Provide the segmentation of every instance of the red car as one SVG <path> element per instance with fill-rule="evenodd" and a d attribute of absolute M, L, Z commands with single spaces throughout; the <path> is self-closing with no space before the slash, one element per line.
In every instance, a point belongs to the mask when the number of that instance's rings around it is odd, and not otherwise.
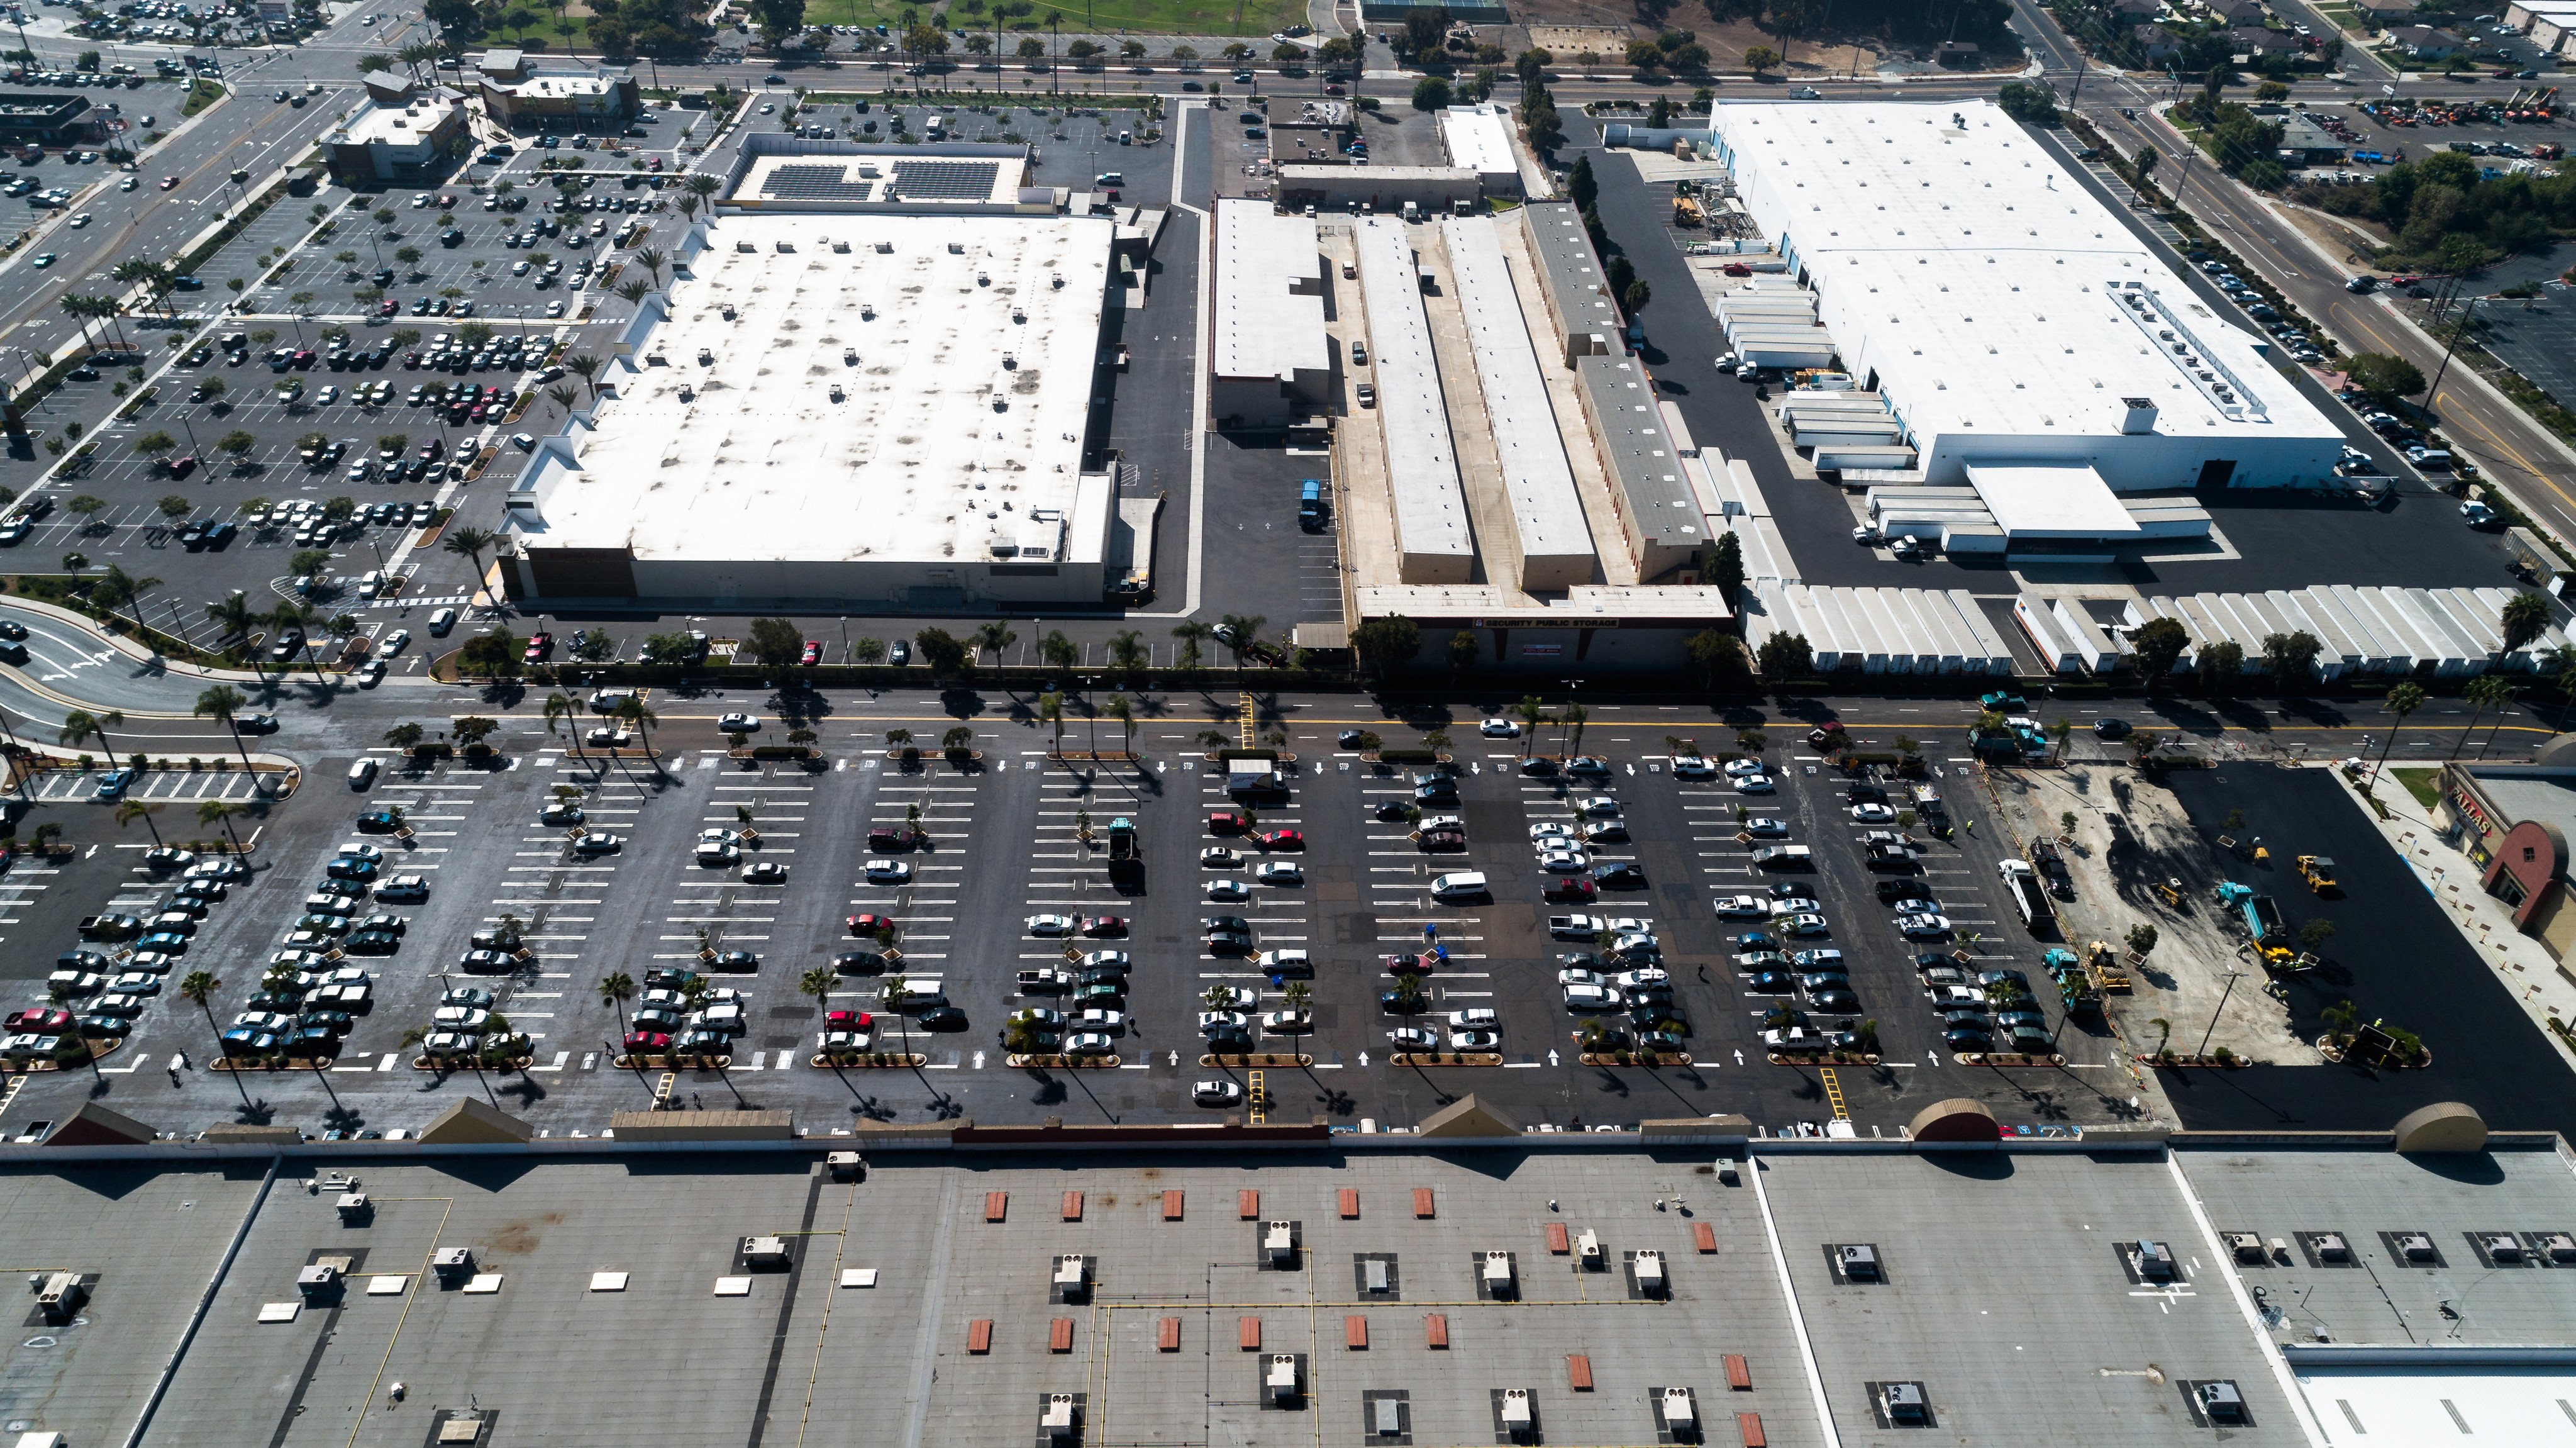
<path fill-rule="evenodd" d="M 1256 841 L 1264 850 L 1302 850 L 1304 846 L 1303 835 L 1297 830 L 1281 829 L 1257 836 Z"/>
<path fill-rule="evenodd" d="M 1239 834 L 1248 827 L 1245 818 L 1241 813 L 1230 811 L 1211 812 L 1207 826 L 1212 834 Z"/>
<path fill-rule="evenodd" d="M 871 1013 L 844 1009 L 827 1011 L 824 1028 L 828 1031 L 870 1031 L 873 1027 L 873 1017 Z"/>
<path fill-rule="evenodd" d="M 158 187 L 165 191 L 173 189 L 180 184 L 180 178 L 174 175 L 162 177 Z"/>
<path fill-rule="evenodd" d="M 819 664 L 822 656 L 822 645 L 817 640 L 806 640 L 804 644 L 799 664 L 810 666 Z"/>
<path fill-rule="evenodd" d="M 385 299 L 379 303 L 377 315 L 387 317 L 398 315 L 400 310 L 399 303 L 391 299 Z"/>
<path fill-rule="evenodd" d="M 1740 262 L 1727 264 L 1723 269 L 1724 274 L 1733 277 L 1748 277 L 1754 274 L 1751 266 Z"/>
<path fill-rule="evenodd" d="M 1593 899 L 1597 893 L 1594 883 L 1588 879 L 1572 877 L 1561 877 L 1551 881 L 1545 889 L 1545 897 L 1551 900 L 1581 901 Z"/>
<path fill-rule="evenodd" d="M 554 643 L 554 638 L 550 633 L 541 631 L 530 636 L 523 655 L 523 663 L 535 663 L 543 661 L 549 655 Z"/>
<path fill-rule="evenodd" d="M 1079 934 L 1091 938 L 1098 938 L 1122 936 L 1128 932 L 1128 922 L 1124 917 L 1110 916 L 1083 917 L 1079 925 Z"/>
<path fill-rule="evenodd" d="M 1426 974 L 1431 972 L 1437 964 L 1437 957 L 1424 953 L 1416 954 L 1393 955 L 1384 958 L 1385 969 L 1391 974 Z"/>
<path fill-rule="evenodd" d="M 668 1049 L 672 1037 L 664 1033 L 642 1030 L 628 1032 L 624 1040 L 624 1045 L 629 1052 L 658 1052 Z"/>
<path fill-rule="evenodd" d="M 67 1010 L 43 1006 L 27 1008 L 10 1013 L 5 1019 L 6 1028 L 11 1032 L 38 1033 L 58 1033 L 69 1028 L 72 1018 Z"/>
<path fill-rule="evenodd" d="M 872 913 L 849 916 L 846 920 L 849 933 L 855 937 L 875 937 L 880 931 L 895 928 L 890 917 Z"/>

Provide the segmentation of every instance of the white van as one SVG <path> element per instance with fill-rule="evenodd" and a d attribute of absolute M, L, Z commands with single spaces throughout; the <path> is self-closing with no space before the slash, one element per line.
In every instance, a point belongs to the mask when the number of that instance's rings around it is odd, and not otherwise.
<path fill-rule="evenodd" d="M 349 786 L 354 790 L 362 790 L 371 785 L 379 769 L 378 761 L 371 757 L 362 757 L 353 763 L 347 774 Z"/>
<path fill-rule="evenodd" d="M 453 627 L 457 619 L 457 611 L 452 608 L 440 608 L 429 618 L 428 629 L 432 636 L 445 637 Z"/>
<path fill-rule="evenodd" d="M 1804 845 L 1779 845 L 1759 848 L 1753 851 L 1751 857 L 1756 866 L 1765 869 L 1812 869 L 1814 865 L 1812 850 Z"/>
<path fill-rule="evenodd" d="M 1489 893 L 1489 882 L 1482 872 L 1466 871 L 1449 873 L 1434 877 L 1430 883 L 1431 892 L 1436 898 L 1445 899 L 1479 897 Z"/>

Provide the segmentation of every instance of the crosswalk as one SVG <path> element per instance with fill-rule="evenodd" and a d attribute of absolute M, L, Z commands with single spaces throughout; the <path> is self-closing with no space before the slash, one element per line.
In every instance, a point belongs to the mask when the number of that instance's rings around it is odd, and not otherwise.
<path fill-rule="evenodd" d="M 258 788 L 254 776 L 240 770 L 147 771 L 140 782 L 125 789 L 123 797 L 153 803 L 166 802 L 189 803 L 214 800 L 233 801 L 251 798 Z M 43 773 L 30 786 L 35 800 L 61 802 L 96 799 L 101 771 L 56 770 Z"/>

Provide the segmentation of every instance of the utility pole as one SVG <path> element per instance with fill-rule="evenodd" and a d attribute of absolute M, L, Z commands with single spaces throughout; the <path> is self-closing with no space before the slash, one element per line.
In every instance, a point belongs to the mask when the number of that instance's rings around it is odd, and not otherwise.
<path fill-rule="evenodd" d="M 2205 1052 L 2209 1039 L 2214 1033 L 2215 1027 L 2236 982 L 2243 975 L 2242 971 L 2231 966 L 2228 972 L 2221 1000 L 2213 1011 L 2211 1022 L 2195 1055 Z M 2261 947 L 2258 941 L 2257 948 Z"/>
<path fill-rule="evenodd" d="M 2462 336 L 2473 321 L 2478 298 L 2472 297 L 2463 305 L 2459 322 L 2454 328 L 2443 359 L 2424 394 L 2424 410 L 2430 414 L 2437 406 L 2438 387 Z"/>

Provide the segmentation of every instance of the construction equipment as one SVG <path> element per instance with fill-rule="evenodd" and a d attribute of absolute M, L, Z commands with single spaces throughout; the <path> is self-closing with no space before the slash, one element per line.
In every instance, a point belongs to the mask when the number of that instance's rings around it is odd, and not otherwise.
<path fill-rule="evenodd" d="M 2292 934 L 2275 901 L 2269 896 L 2248 892 L 2238 905 L 2239 913 L 2256 949 L 2266 965 L 2287 965 L 2293 954 L 2290 945 Z"/>
<path fill-rule="evenodd" d="M 1689 197 L 1676 197 L 1673 204 L 1673 222 L 1677 227 L 1696 228 L 1705 224 L 1705 215 L 1699 202 Z"/>
<path fill-rule="evenodd" d="M 2321 896 L 2338 893 L 2334 863 L 2330 857 L 2315 855 L 2301 855 L 2295 858 L 2299 873 L 2315 893 Z"/>
<path fill-rule="evenodd" d="M 2250 886 L 2231 881 L 2221 881 L 2216 887 L 2216 895 L 2222 905 L 2232 909 L 2237 907 L 2252 896 L 2254 892 Z"/>
<path fill-rule="evenodd" d="M 2107 941 L 2096 941 L 2090 943 L 2086 969 L 2091 985 L 2098 991 L 2105 993 L 2130 993 L 2132 984 L 2125 970 L 2118 963 L 2112 947 Z"/>
<path fill-rule="evenodd" d="M 2177 882 L 2170 880 L 2158 883 L 2155 888 L 2169 908 L 2179 909 L 2182 905 L 2183 897 Z"/>

